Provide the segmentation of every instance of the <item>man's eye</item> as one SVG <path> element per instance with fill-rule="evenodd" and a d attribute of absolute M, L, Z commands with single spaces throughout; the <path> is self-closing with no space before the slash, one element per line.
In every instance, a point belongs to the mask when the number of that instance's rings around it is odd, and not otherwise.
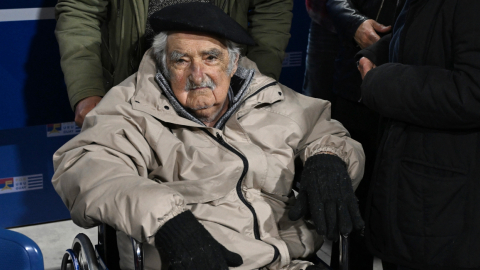
<path fill-rule="evenodd" d="M 217 59 L 217 57 L 213 56 L 209 56 L 208 55 L 207 60 L 212 61 Z"/>

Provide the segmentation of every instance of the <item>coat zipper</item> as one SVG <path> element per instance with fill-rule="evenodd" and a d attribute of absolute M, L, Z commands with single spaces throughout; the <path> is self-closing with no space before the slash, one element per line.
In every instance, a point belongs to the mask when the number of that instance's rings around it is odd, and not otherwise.
<path fill-rule="evenodd" d="M 382 0 L 380 7 L 375 20 L 376 21 L 378 22 L 378 19 L 384 4 L 385 0 Z"/>
<path fill-rule="evenodd" d="M 242 173 L 237 183 L 236 188 L 237 195 L 244 204 L 251 212 L 253 216 L 254 235 L 255 239 L 261 241 L 258 220 L 255 209 L 253 207 L 244 197 L 241 188 L 243 180 L 246 175 L 248 171 L 249 165 L 248 161 L 245 156 L 244 156 L 238 151 L 223 140 L 222 136 L 217 132 L 216 137 L 205 129 L 202 129 L 205 133 L 224 147 L 232 152 L 239 157 L 240 157 L 244 165 Z M 269 264 L 270 264 L 277 260 L 280 254 L 278 249 L 275 245 L 271 245 L 274 249 L 274 256 L 272 260 Z"/>
<path fill-rule="evenodd" d="M 251 212 L 253 216 L 253 225 L 254 235 L 255 239 L 261 241 L 258 220 L 255 209 L 253 207 L 245 198 L 242 193 L 241 187 L 243 180 L 247 173 L 249 168 L 249 164 L 247 159 L 241 153 L 224 141 L 221 135 L 217 131 L 216 137 L 205 129 L 202 129 L 207 135 L 216 141 L 224 147 L 232 152 L 236 155 L 241 158 L 244 166 L 241 176 L 237 183 L 236 188 L 237 195 L 244 204 Z M 277 82 L 273 82 L 266 85 L 262 87 L 254 93 L 243 100 L 243 102 L 250 98 L 254 96 L 263 90 L 269 87 L 277 84 Z M 276 261 L 280 254 L 278 248 L 274 245 L 270 244 L 274 249 L 274 255 L 272 261 L 268 265 Z"/>
<path fill-rule="evenodd" d="M 277 82 L 273 82 L 271 83 L 270 83 L 262 87 L 251 95 L 244 99 L 242 102 L 244 102 L 248 99 L 254 96 L 263 90 L 269 87 L 277 84 Z"/>
<path fill-rule="evenodd" d="M 382 0 L 381 4 L 376 17 L 375 21 L 378 22 L 379 16 L 383 8 L 383 7 L 385 0 Z M 397 9 L 399 5 L 400 1 L 401 0 L 397 0 L 396 7 L 395 9 Z"/>
<path fill-rule="evenodd" d="M 239 152 L 234 148 L 225 142 L 219 133 L 217 131 L 216 137 L 205 129 L 202 129 L 204 132 L 224 147 L 232 152 L 242 159 L 244 167 L 241 176 L 237 183 L 236 188 L 237 194 L 242 202 L 247 206 L 253 215 L 254 221 L 254 235 L 255 239 L 260 240 L 260 235 L 258 222 L 255 210 L 251 204 L 246 200 L 242 193 L 241 186 L 243 178 L 245 177 L 248 170 L 249 166 L 248 160 Z"/>

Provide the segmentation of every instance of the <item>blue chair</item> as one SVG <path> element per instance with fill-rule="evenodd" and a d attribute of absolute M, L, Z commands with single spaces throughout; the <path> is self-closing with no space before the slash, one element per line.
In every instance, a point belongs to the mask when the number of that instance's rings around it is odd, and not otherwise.
<path fill-rule="evenodd" d="M 41 250 L 35 242 L 26 236 L 20 233 L 0 228 L 0 252 L 1 256 L 0 263 L 0 269 L 32 270 L 43 270 L 44 268 L 43 256 Z"/>

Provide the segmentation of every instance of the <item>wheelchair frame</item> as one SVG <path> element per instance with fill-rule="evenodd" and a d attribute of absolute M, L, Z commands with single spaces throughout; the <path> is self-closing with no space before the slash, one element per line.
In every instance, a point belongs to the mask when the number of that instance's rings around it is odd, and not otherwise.
<path fill-rule="evenodd" d="M 94 248 L 89 238 L 85 234 L 81 233 L 75 237 L 71 248 L 67 249 L 62 259 L 61 270 L 115 270 L 120 269 L 119 264 L 119 260 L 118 249 L 116 241 L 116 233 L 114 229 L 106 224 L 98 225 L 98 234 L 99 244 Z M 141 243 L 132 238 L 131 237 L 132 248 L 134 259 L 135 270 L 143 270 L 144 266 L 143 264 L 144 258 L 143 248 Z"/>
<path fill-rule="evenodd" d="M 119 260 L 118 249 L 116 241 L 116 233 L 114 229 L 106 224 L 98 226 L 99 244 L 94 248 L 88 236 L 82 233 L 78 234 L 75 238 L 70 249 L 66 250 L 62 260 L 61 270 L 115 270 L 120 269 L 119 264 Z M 341 235 L 339 249 L 339 270 L 349 270 L 349 256 L 348 254 L 349 242 L 347 237 Z M 135 270 L 144 270 L 144 254 L 142 244 L 131 237 L 132 249 L 134 256 L 134 262 Z M 319 262 L 330 269 L 332 269 L 317 257 Z"/>

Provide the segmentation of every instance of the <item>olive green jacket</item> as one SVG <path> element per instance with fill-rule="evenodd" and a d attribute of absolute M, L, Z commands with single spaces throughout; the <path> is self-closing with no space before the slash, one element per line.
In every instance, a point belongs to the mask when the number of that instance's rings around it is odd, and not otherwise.
<path fill-rule="evenodd" d="M 137 70 L 143 55 L 147 48 L 144 36 L 149 0 L 59 0 L 56 9 L 57 26 L 55 32 L 59 44 L 61 57 L 61 66 L 64 73 L 68 93 L 72 109 L 81 100 L 90 96 L 104 96 L 109 89 L 121 82 Z M 293 0 L 215 0 L 215 4 L 221 8 L 247 30 L 258 45 L 244 48 L 243 52 L 250 59 L 256 62 L 261 72 L 278 80 L 286 46 L 290 37 L 290 30 L 292 15 Z"/>

